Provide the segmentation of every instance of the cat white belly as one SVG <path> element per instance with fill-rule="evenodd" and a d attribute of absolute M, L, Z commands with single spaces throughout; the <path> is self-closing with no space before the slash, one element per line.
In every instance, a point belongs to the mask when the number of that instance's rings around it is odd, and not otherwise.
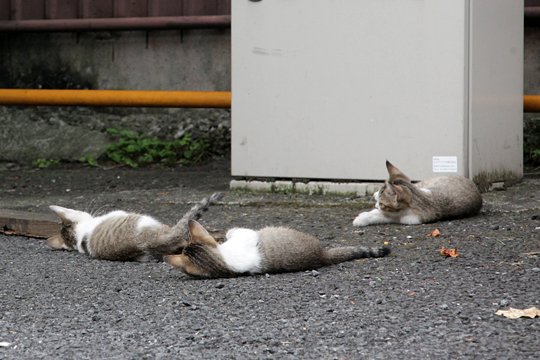
<path fill-rule="evenodd" d="M 262 258 L 258 247 L 259 237 L 256 231 L 250 229 L 236 228 L 228 231 L 226 236 L 227 241 L 217 246 L 225 262 L 231 271 L 239 273 L 256 273 L 260 271 L 261 267 Z"/>

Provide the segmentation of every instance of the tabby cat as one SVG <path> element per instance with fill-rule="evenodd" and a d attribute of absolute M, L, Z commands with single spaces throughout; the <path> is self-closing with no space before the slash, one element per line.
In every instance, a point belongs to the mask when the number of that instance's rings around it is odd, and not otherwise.
<path fill-rule="evenodd" d="M 190 220 L 189 225 L 190 237 L 187 246 L 183 249 L 182 254 L 165 256 L 164 261 L 193 277 L 214 278 L 255 274 L 299 271 L 315 269 L 324 266 L 367 257 L 382 257 L 390 253 L 389 247 L 378 247 L 370 248 L 358 246 L 327 248 L 323 248 L 318 239 L 312 236 L 289 228 L 279 227 L 267 227 L 257 231 L 244 228 L 233 228 L 227 232 L 225 242 L 219 244 L 198 221 Z"/>
<path fill-rule="evenodd" d="M 75 250 L 99 259 L 125 261 L 141 261 L 162 260 L 162 255 L 178 253 L 182 247 L 186 245 L 188 237 L 188 221 L 199 217 L 213 202 L 217 201 L 222 197 L 223 193 L 215 193 L 194 206 L 172 227 L 162 223 L 150 216 L 120 211 L 113 211 L 101 216 L 95 217 L 86 212 L 51 205 L 50 209 L 58 215 L 62 222 L 61 234 L 50 237 L 47 241 L 47 245 L 53 249 Z"/>
<path fill-rule="evenodd" d="M 386 165 L 389 177 L 380 190 L 373 195 L 376 201 L 375 209 L 368 212 L 361 212 L 352 223 L 356 226 L 365 226 L 373 224 L 398 223 L 405 224 L 417 224 L 434 222 L 439 220 L 465 217 L 478 214 L 482 206 L 482 198 L 479 191 L 474 182 L 467 178 L 460 176 L 448 176 L 432 178 L 418 183 L 414 183 L 396 167 L 387 161 Z"/>

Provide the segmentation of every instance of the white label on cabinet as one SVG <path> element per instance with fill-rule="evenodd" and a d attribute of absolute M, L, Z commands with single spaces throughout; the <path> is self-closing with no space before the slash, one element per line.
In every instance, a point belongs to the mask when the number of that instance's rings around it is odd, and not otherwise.
<path fill-rule="evenodd" d="M 457 156 L 433 156 L 432 162 L 433 166 L 433 173 L 454 173 L 458 172 Z"/>

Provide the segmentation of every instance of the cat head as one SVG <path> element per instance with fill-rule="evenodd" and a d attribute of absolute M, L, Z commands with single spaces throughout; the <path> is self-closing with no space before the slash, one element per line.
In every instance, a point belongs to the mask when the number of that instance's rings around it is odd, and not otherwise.
<path fill-rule="evenodd" d="M 61 207 L 59 206 L 52 205 L 48 207 L 61 219 L 62 225 L 61 230 L 59 235 L 55 235 L 47 239 L 47 244 L 50 248 L 55 249 L 75 250 L 76 246 L 75 226 L 81 222 L 92 219 L 91 215 L 85 212 Z"/>
<path fill-rule="evenodd" d="M 410 206 L 412 199 L 412 193 L 408 186 L 412 184 L 411 180 L 401 171 L 388 161 L 386 161 L 387 170 L 389 174 L 389 178 L 376 195 L 377 201 L 377 208 L 383 211 L 390 212 L 397 212 L 407 208 Z"/>
<path fill-rule="evenodd" d="M 188 244 L 184 247 L 181 254 L 164 256 L 164 261 L 187 274 L 197 277 L 211 277 L 224 276 L 228 271 L 217 249 L 218 243 L 201 224 L 194 220 L 190 220 L 188 224 L 189 234 Z"/>

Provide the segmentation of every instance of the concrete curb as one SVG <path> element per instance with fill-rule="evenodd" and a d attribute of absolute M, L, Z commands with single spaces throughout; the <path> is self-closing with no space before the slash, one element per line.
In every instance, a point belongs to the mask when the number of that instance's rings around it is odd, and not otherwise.
<path fill-rule="evenodd" d="M 333 195 L 356 196 L 370 196 L 381 187 L 381 183 L 343 183 L 320 181 L 299 182 L 278 180 L 279 181 L 235 180 L 231 180 L 229 186 L 230 190 L 239 190 L 257 192 L 284 193 L 318 194 L 325 195 L 329 194 Z"/>

